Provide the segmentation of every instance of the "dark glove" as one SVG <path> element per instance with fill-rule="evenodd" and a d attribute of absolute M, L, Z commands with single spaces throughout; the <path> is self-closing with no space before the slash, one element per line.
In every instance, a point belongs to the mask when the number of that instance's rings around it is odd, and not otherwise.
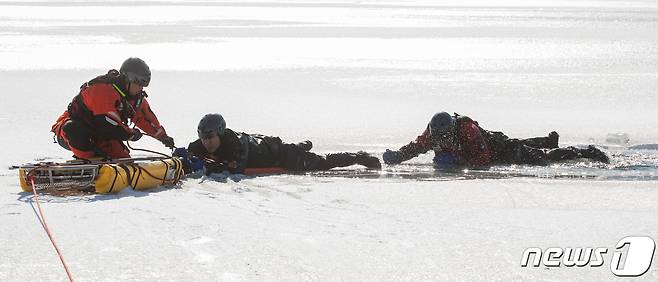
<path fill-rule="evenodd" d="M 172 155 L 176 157 L 178 157 L 182 158 L 182 159 L 187 161 L 188 159 L 188 152 L 186 148 L 176 148 L 173 153 Z"/>
<path fill-rule="evenodd" d="M 205 169 L 204 168 L 204 161 L 199 158 L 195 156 L 192 156 L 190 159 L 190 167 L 192 172 L 193 172 Z"/>
<path fill-rule="evenodd" d="M 433 159 L 434 164 L 436 168 L 441 169 L 447 169 L 445 170 L 453 169 L 459 166 L 459 159 L 456 155 L 449 153 L 444 152 L 440 152 L 440 153 L 435 154 L 435 156 Z"/>
<path fill-rule="evenodd" d="M 383 154 L 382 158 L 386 164 L 397 164 L 401 163 L 401 157 L 400 152 L 396 151 L 392 151 L 388 149 L 387 149 L 385 153 Z"/>
<path fill-rule="evenodd" d="M 204 168 L 204 161 L 195 156 L 190 156 L 188 152 L 185 148 L 176 148 L 172 155 L 175 157 L 179 157 L 183 163 L 185 173 L 190 173 L 205 169 Z"/>
<path fill-rule="evenodd" d="M 160 140 L 166 147 L 173 149 L 175 149 L 175 145 L 174 140 L 173 138 L 169 136 L 166 136 Z"/>
<path fill-rule="evenodd" d="M 132 135 L 129 139 L 129 141 L 138 141 L 143 135 L 143 134 L 139 129 L 135 128 L 133 128 L 133 133 Z"/>

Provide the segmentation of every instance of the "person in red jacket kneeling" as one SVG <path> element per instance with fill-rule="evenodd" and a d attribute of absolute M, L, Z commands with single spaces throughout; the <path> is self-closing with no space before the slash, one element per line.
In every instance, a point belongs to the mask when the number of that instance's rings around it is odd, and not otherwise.
<path fill-rule="evenodd" d="M 72 151 L 75 157 L 83 159 L 100 158 L 106 158 L 113 159 L 130 157 L 128 148 L 124 145 L 122 141 L 137 141 L 144 135 L 139 129 L 143 130 L 146 134 L 160 141 L 169 148 L 175 147 L 173 138 L 168 136 L 150 107 L 143 89 L 149 85 L 151 77 L 150 69 L 144 61 L 138 58 L 129 58 L 123 62 L 119 71 L 113 69 L 106 74 L 97 77 L 82 85 L 79 92 L 69 104 L 67 109 L 57 120 L 51 129 L 60 145 L 66 149 Z M 130 128 L 129 123 L 133 123 L 137 128 Z"/>

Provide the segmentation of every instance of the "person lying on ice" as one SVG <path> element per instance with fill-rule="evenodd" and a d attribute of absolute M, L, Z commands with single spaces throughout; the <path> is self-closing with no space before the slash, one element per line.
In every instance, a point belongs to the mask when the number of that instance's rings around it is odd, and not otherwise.
<path fill-rule="evenodd" d="M 609 159 L 602 151 L 591 145 L 586 149 L 582 149 L 574 147 L 558 148 L 558 140 L 559 136 L 556 132 L 552 132 L 546 137 L 538 137 L 526 139 L 516 139 L 510 138 L 501 132 L 483 130 L 477 122 L 468 117 L 456 114 L 452 116 L 445 112 L 439 112 L 433 116 L 426 129 L 416 140 L 402 147 L 397 151 L 387 150 L 382 157 L 386 164 L 398 164 L 433 149 L 435 153 L 434 162 L 438 167 L 447 168 L 458 166 L 481 168 L 494 164 L 522 164 L 545 165 L 553 161 L 570 160 L 580 158 L 587 158 L 609 164 Z"/>
<path fill-rule="evenodd" d="M 336 167 L 342 167 L 359 164 L 371 169 L 381 169 L 381 164 L 379 159 L 364 152 L 352 153 L 334 153 L 322 156 L 309 152 L 312 147 L 312 143 L 308 141 L 295 144 L 285 143 L 278 137 L 236 132 L 226 127 L 226 122 L 220 114 L 206 114 L 199 123 L 197 133 L 200 138 L 188 145 L 187 152 L 191 155 L 190 159 L 197 157 L 202 161 L 207 174 L 227 171 L 231 173 L 250 174 L 244 170 L 263 168 L 279 168 L 279 171 L 262 170 L 266 172 L 327 170 Z M 200 169 L 198 162 L 193 160 L 188 172 Z M 178 148 L 174 154 L 180 156 L 186 154 L 184 148 Z"/>
<path fill-rule="evenodd" d="M 137 141 L 144 135 L 137 129 L 128 126 L 130 120 L 139 128 L 168 147 L 174 148 L 174 139 L 169 137 L 150 107 L 143 88 L 148 86 L 151 78 L 151 73 L 147 64 L 139 58 L 129 58 L 123 62 L 119 71 L 114 69 L 83 84 L 80 88 L 79 94 L 75 96 L 65 112 L 58 119 L 51 129 L 60 145 L 74 153 L 74 157 L 84 159 L 99 158 L 108 158 L 113 159 L 130 157 L 128 148 L 121 141 Z"/>

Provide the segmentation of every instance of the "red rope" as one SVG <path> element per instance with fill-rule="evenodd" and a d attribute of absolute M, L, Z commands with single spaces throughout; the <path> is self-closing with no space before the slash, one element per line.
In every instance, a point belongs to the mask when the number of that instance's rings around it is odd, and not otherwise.
<path fill-rule="evenodd" d="M 42 223 L 42 225 L 48 236 L 57 253 L 69 279 L 69 281 L 73 282 L 72 276 L 64 259 L 46 223 L 38 198 L 34 181 L 35 180 L 31 177 L 30 179 L 32 187 L 32 189 L 38 209 L 40 216 L 39 220 L 40 219 Z"/>

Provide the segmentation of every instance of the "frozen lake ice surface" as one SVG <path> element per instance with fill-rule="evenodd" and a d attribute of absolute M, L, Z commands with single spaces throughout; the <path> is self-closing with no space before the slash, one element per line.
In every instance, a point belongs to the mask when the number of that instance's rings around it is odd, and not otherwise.
<path fill-rule="evenodd" d="M 542 136 L 553 130 L 560 132 L 560 146 L 597 144 L 612 157 L 609 165 L 581 161 L 545 166 L 498 166 L 486 171 L 436 171 L 431 165 L 431 153 L 381 171 L 369 171 L 357 166 L 323 172 L 255 177 L 227 176 L 187 179 L 174 188 L 163 187 L 147 192 L 127 190 L 117 194 L 40 198 L 48 223 L 76 281 L 449 281 L 555 281 L 570 280 L 603 281 L 618 279 L 610 269 L 617 242 L 628 235 L 658 238 L 658 122 L 655 111 L 658 106 L 658 2 L 637 0 L 425 1 L 12 1 L 0 0 L 0 120 L 2 156 L 0 206 L 0 281 L 63 281 L 67 276 L 36 215 L 34 196 L 20 191 L 17 172 L 7 166 L 40 160 L 62 161 L 72 156 L 52 141 L 50 127 L 84 82 L 119 65 L 126 57 L 142 57 L 150 66 L 154 76 L 147 90 L 153 111 L 180 147 L 196 139 L 196 124 L 205 113 L 221 112 L 232 130 L 280 136 L 291 143 L 312 139 L 315 153 L 364 150 L 377 156 L 408 143 L 421 133 L 434 112 L 445 111 L 469 115 L 487 129 L 500 130 L 514 137 Z M 522 253 L 527 248 L 608 248 L 602 267 L 521 267 Z M 166 152 L 159 142 L 144 138 L 132 146 Z M 640 280 L 658 280 L 655 260 Z"/>

